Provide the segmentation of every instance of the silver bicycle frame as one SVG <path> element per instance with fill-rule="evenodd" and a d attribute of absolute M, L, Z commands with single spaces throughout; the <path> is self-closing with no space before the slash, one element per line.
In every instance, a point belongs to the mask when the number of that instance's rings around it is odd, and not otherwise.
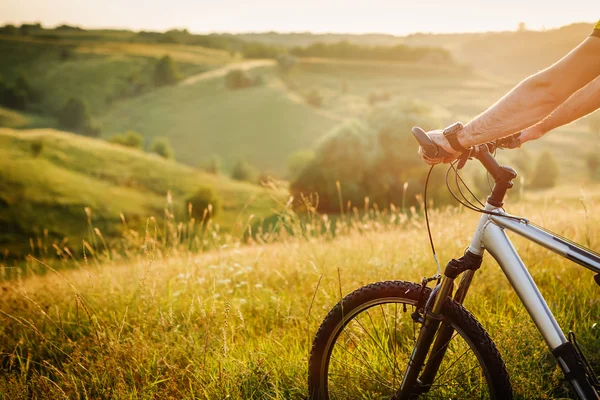
<path fill-rule="evenodd" d="M 482 214 L 477 230 L 469 249 L 473 253 L 482 255 L 486 249 L 498 263 L 543 337 L 551 351 L 568 341 L 523 262 L 508 237 L 505 231 L 507 229 L 595 272 L 600 274 L 600 257 L 576 244 L 530 224 L 526 219 L 508 216 L 499 208 L 492 206 L 488 203 L 485 208 L 496 215 Z M 574 387 L 580 396 L 584 398 L 579 387 Z"/>

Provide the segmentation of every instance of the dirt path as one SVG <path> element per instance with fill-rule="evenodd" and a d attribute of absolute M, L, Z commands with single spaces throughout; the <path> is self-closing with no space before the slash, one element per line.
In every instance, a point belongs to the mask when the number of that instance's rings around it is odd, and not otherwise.
<path fill-rule="evenodd" d="M 244 61 L 227 65 L 223 67 L 212 70 L 191 76 L 187 78 L 180 83 L 182 85 L 188 85 L 196 83 L 200 81 L 225 76 L 229 71 L 238 69 L 241 70 L 248 70 L 253 69 L 259 67 L 267 67 L 275 65 L 275 61 L 267 59 L 261 59 L 257 60 L 252 60 Z"/>

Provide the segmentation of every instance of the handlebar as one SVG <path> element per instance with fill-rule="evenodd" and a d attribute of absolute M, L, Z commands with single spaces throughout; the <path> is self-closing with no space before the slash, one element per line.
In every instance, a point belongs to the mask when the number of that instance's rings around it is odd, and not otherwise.
<path fill-rule="evenodd" d="M 475 146 L 469 149 L 458 158 L 461 160 L 457 168 L 462 168 L 468 159 L 474 158 L 478 159 L 494 179 L 496 184 L 488 201 L 488 202 L 501 208 L 506 190 L 513 186 L 512 180 L 517 176 L 516 172 L 511 167 L 501 166 L 499 164 L 492 154 L 498 148 L 515 148 L 519 146 L 520 142 L 520 132 L 505 138 L 492 142 Z M 413 127 L 412 132 L 422 149 L 424 155 L 431 158 L 442 158 L 452 155 L 437 146 L 424 130 L 418 127 Z"/>

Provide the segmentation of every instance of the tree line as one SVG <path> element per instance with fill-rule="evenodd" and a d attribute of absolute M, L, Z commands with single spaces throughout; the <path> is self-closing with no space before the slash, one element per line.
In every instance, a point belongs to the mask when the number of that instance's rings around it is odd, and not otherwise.
<path fill-rule="evenodd" d="M 400 44 L 391 46 L 377 45 L 372 46 L 355 44 L 347 40 L 331 43 L 319 42 L 304 46 L 291 47 L 246 40 L 231 34 L 192 34 L 186 29 L 173 29 L 165 32 L 143 31 L 138 32 L 122 31 L 132 33 L 119 40 L 134 42 L 184 44 L 228 51 L 232 54 L 239 54 L 246 58 L 252 59 L 261 58 L 276 58 L 280 55 L 287 53 L 300 57 L 317 57 L 351 59 L 412 62 L 424 60 L 439 63 L 452 63 L 451 53 L 441 48 L 427 47 L 413 47 Z M 87 40 L 108 40 L 106 34 L 101 31 L 90 31 L 74 26 L 62 25 L 54 29 L 46 29 L 38 24 L 24 24 L 19 27 L 12 25 L 6 25 L 0 28 L 0 35 L 31 35 L 60 40 L 64 32 L 70 32 L 69 40 L 82 35 Z"/>

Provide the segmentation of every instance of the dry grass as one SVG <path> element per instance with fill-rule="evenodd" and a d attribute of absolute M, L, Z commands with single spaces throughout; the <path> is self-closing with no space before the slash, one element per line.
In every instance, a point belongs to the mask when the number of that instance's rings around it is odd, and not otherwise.
<path fill-rule="evenodd" d="M 59 272 L 35 259 L 28 262 L 47 270 L 47 274 L 5 282 L 0 288 L 3 298 L 0 306 L 2 355 L 0 391 L 7 398 L 227 398 L 301 398 L 306 395 L 307 356 L 312 337 L 325 314 L 344 295 L 366 283 L 388 279 L 415 280 L 435 272 L 421 216 L 372 211 L 367 215 L 346 216 L 338 222 L 339 235 L 323 229 L 329 220 L 317 214 L 300 222 L 293 214 L 286 214 L 297 235 L 283 234 L 254 241 L 245 247 L 234 241 L 210 253 L 198 255 L 158 242 L 151 224 L 138 253 L 131 253 L 128 262 L 89 257 L 75 270 Z M 465 303 L 495 339 L 506 361 L 519 398 L 553 398 L 564 394 L 559 374 L 541 338 L 495 263 L 488 255 Z M 593 282 L 591 273 L 517 238 L 516 245 L 564 330 L 575 329 L 592 362 L 599 366 L 598 348 L 600 341 L 597 324 L 600 320 L 598 288 Z M 541 207 L 536 203 L 524 203 L 508 210 L 522 213 L 564 235 L 597 248 L 600 240 L 598 206 L 588 205 L 588 211 L 570 200 L 553 200 Z M 434 236 L 442 261 L 461 254 L 469 239 L 478 217 L 472 213 L 450 209 L 432 214 Z"/>

